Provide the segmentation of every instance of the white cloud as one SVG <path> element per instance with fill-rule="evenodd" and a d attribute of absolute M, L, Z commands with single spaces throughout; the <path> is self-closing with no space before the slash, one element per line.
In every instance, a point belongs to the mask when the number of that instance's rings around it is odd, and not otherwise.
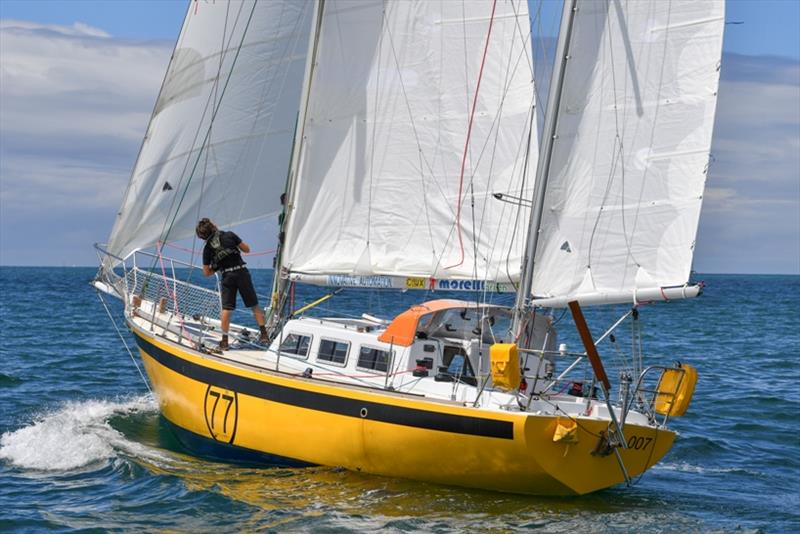
<path fill-rule="evenodd" d="M 800 63 L 793 60 L 765 57 L 757 58 L 732 54 L 724 57 L 713 148 L 714 162 L 710 170 L 698 235 L 695 269 L 706 272 L 723 272 L 762 273 L 777 272 L 800 273 Z"/>
<path fill-rule="evenodd" d="M 80 22 L 75 22 L 72 26 L 54 25 L 50 25 L 20 20 L 6 19 L 0 20 L 0 31 L 15 30 L 22 30 L 47 31 L 66 36 L 110 37 L 110 35 L 102 30 Z"/>
<path fill-rule="evenodd" d="M 80 23 L 69 26 L 45 25 L 24 21 L 2 20 L 0 24 L 0 204 L 0 240 L 3 250 L 2 263 L 34 263 L 51 262 L 53 257 L 68 256 L 67 263 L 94 263 L 91 241 L 79 243 L 54 243 L 55 250 L 37 252 L 39 228 L 63 227 L 67 220 L 81 230 L 82 237 L 90 227 L 96 242 L 106 238 L 123 194 L 171 52 L 172 44 L 164 42 L 140 42 L 116 39 L 99 29 Z M 27 226 L 25 243 L 15 230 L 23 220 Z"/>

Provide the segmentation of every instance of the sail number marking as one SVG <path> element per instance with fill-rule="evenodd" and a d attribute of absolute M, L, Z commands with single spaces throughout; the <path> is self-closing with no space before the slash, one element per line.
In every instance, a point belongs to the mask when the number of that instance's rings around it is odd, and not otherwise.
<path fill-rule="evenodd" d="M 654 439 L 651 437 L 644 437 L 632 435 L 628 440 L 627 444 L 629 449 L 640 450 L 648 449 L 647 448 Z"/>
<path fill-rule="evenodd" d="M 211 436 L 214 440 L 228 443 L 232 443 L 235 436 L 238 419 L 238 397 L 236 392 L 215 386 L 209 385 L 206 392 L 204 405 L 205 411 L 205 416 L 208 429 Z"/>

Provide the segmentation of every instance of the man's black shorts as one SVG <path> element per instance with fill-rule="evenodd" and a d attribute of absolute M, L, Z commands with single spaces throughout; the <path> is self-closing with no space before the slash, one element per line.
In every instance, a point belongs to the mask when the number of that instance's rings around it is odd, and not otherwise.
<path fill-rule="evenodd" d="M 246 307 L 251 308 L 258 305 L 258 300 L 249 271 L 245 268 L 234 271 L 223 273 L 221 283 L 221 298 L 223 310 L 235 310 L 236 306 L 236 294 L 238 290 Z"/>

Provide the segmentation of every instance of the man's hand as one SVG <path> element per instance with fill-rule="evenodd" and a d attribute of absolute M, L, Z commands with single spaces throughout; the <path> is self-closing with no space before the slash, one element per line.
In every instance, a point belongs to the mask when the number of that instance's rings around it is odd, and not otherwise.
<path fill-rule="evenodd" d="M 203 272 L 204 276 L 208 277 L 213 275 L 214 274 L 214 270 L 213 269 L 212 270 L 210 265 L 203 265 Z"/>
<path fill-rule="evenodd" d="M 249 253 L 250 252 L 250 248 L 248 244 L 243 241 L 239 243 L 238 247 L 241 251 L 245 253 Z"/>

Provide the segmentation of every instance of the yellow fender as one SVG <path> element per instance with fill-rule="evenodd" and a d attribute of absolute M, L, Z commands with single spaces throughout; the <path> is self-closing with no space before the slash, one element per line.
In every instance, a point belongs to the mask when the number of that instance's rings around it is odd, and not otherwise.
<path fill-rule="evenodd" d="M 492 380 L 495 387 L 507 390 L 514 390 L 519 387 L 521 378 L 520 367 L 517 345 L 512 343 L 494 343 L 490 349 L 490 356 Z"/>
<path fill-rule="evenodd" d="M 553 442 L 561 442 L 566 444 L 577 443 L 579 442 L 578 433 L 578 427 L 576 422 L 571 419 L 558 417 L 556 423 L 556 427 L 552 438 Z"/>
<path fill-rule="evenodd" d="M 658 383 L 655 407 L 655 411 L 659 414 L 673 416 L 683 416 L 687 410 L 692 398 L 698 378 L 697 370 L 693 366 L 686 364 L 678 364 L 677 368 L 664 369 Z"/>

